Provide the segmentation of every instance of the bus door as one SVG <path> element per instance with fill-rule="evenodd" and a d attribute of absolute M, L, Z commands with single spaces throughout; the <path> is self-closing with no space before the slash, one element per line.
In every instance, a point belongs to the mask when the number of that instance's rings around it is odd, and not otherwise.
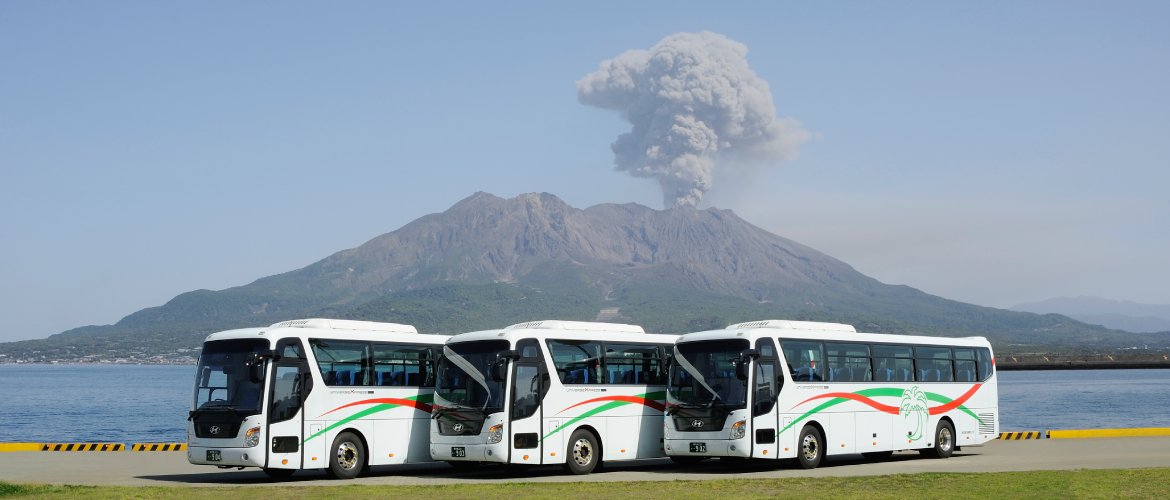
<path fill-rule="evenodd" d="M 268 442 L 260 445 L 268 448 L 269 453 L 266 467 L 281 469 L 298 469 L 304 467 L 302 449 L 304 422 L 303 408 L 305 399 L 311 389 L 312 381 L 300 339 L 283 339 L 278 343 L 273 362 L 272 378 L 269 390 L 268 411 Z"/>
<path fill-rule="evenodd" d="M 535 339 L 523 339 L 517 343 L 518 358 L 514 361 L 508 426 L 511 452 L 509 463 L 538 464 L 542 463 L 543 450 L 541 444 L 542 401 L 549 388 L 549 376 L 539 344 Z"/>
<path fill-rule="evenodd" d="M 778 454 L 777 434 L 778 430 L 778 408 L 776 403 L 783 380 L 783 373 L 779 369 L 779 363 L 774 342 L 768 338 L 760 338 L 755 346 L 758 356 L 754 363 L 754 369 L 750 405 L 752 424 L 750 429 L 752 440 L 752 456 L 758 458 L 776 458 Z"/>

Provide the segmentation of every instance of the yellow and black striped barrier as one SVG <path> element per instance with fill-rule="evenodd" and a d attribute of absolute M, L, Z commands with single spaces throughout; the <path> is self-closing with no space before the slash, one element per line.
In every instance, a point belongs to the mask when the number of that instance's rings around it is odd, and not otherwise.
<path fill-rule="evenodd" d="M 160 451 L 182 451 L 187 449 L 187 445 L 184 443 L 136 443 L 132 445 L 132 451 L 140 452 L 145 451 L 151 452 Z"/>
<path fill-rule="evenodd" d="M 1100 438 L 1137 437 L 1166 436 L 1170 436 L 1170 428 L 1127 428 L 1123 429 L 1101 429 L 1079 430 L 1053 430 L 1049 431 L 1049 439 Z"/>
<path fill-rule="evenodd" d="M 125 445 L 122 443 L 43 443 L 39 451 L 76 452 L 118 452 L 125 451 Z"/>
<path fill-rule="evenodd" d="M 1022 432 L 1001 432 L 998 439 L 1003 440 L 1013 440 L 1038 439 L 1047 438 L 1048 431 L 1026 431 Z"/>

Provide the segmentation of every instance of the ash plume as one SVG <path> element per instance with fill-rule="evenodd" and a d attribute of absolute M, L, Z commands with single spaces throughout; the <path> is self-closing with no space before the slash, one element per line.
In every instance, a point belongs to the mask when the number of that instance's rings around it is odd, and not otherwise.
<path fill-rule="evenodd" d="M 744 166 L 767 165 L 793 157 L 799 145 L 811 136 L 799 122 L 790 118 L 777 118 L 768 83 L 754 73 L 746 61 L 747 46 L 716 33 L 673 33 L 647 50 L 630 50 L 601 63 L 598 69 L 576 82 L 579 101 L 584 104 L 618 111 L 632 126 L 631 131 L 620 135 L 612 145 L 617 170 L 636 176 L 656 179 L 663 188 L 666 207 L 693 206 L 711 189 L 717 171 Z"/>

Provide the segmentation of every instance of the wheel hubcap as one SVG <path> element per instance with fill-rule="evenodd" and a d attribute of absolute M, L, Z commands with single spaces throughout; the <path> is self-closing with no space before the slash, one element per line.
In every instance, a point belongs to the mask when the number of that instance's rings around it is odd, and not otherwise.
<path fill-rule="evenodd" d="M 576 463 L 581 466 L 586 466 L 591 462 L 593 454 L 592 446 L 590 442 L 584 439 L 580 439 L 573 444 L 573 457 Z"/>
<path fill-rule="evenodd" d="M 815 460 L 819 452 L 819 448 L 816 437 L 810 434 L 805 437 L 802 443 L 802 450 L 804 457 L 807 461 Z"/>
<path fill-rule="evenodd" d="M 337 463 L 344 469 L 349 470 L 356 467 L 357 455 L 356 448 L 353 443 L 347 442 L 339 444 L 337 451 Z"/>
<path fill-rule="evenodd" d="M 938 445 L 940 449 L 945 450 L 950 450 L 953 444 L 953 438 L 951 432 L 949 428 L 944 427 L 940 431 L 938 439 Z"/>

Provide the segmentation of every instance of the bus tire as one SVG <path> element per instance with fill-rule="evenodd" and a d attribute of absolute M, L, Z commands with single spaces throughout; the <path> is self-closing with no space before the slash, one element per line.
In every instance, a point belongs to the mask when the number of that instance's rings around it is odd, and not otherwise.
<path fill-rule="evenodd" d="M 820 464 L 824 457 L 825 453 L 823 444 L 824 439 L 819 430 L 815 426 L 809 425 L 805 425 L 799 436 L 797 446 L 797 456 L 798 462 L 803 469 L 814 469 Z"/>
<path fill-rule="evenodd" d="M 934 446 L 931 448 L 920 450 L 921 454 L 928 457 L 933 458 L 945 459 L 951 456 L 955 449 L 955 433 L 953 425 L 948 420 L 941 420 L 936 429 L 934 442 Z"/>
<path fill-rule="evenodd" d="M 366 460 L 366 452 L 362 442 L 354 433 L 346 431 L 339 434 L 335 439 L 331 448 L 328 472 L 329 476 L 338 479 L 352 479 L 358 476 L 365 468 Z"/>
<path fill-rule="evenodd" d="M 290 477 L 298 470 L 294 469 L 289 469 L 269 468 L 265 467 L 261 469 L 268 478 L 275 480 L 282 480 Z"/>
<path fill-rule="evenodd" d="M 585 475 L 594 471 L 600 463 L 600 447 L 595 436 L 586 429 L 578 429 L 570 437 L 566 455 L 566 467 L 569 472 L 578 475 Z"/>

